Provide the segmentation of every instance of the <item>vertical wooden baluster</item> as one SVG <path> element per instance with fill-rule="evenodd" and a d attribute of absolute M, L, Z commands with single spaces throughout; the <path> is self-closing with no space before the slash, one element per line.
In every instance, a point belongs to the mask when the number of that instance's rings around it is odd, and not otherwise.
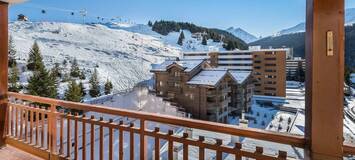
<path fill-rule="evenodd" d="M 39 110 L 39 106 L 36 111 L 36 116 L 35 120 L 36 122 L 36 135 L 35 133 L 36 137 L 35 135 L 36 139 L 35 143 L 36 147 L 38 145 L 39 137 L 39 123 L 40 119 L 39 114 L 40 116 L 39 112 L 40 108 Z"/>
<path fill-rule="evenodd" d="M 50 113 L 50 124 L 51 122 L 50 126 L 51 132 L 49 133 L 51 133 L 50 140 L 51 144 L 50 142 L 50 148 L 51 146 L 50 150 L 52 154 L 56 155 L 57 153 L 57 112 L 56 105 L 52 104 L 51 103 L 50 110 L 51 110 Z"/>
<path fill-rule="evenodd" d="M 60 118 L 60 147 L 59 154 L 62 155 L 64 154 L 64 149 L 63 140 L 63 136 L 64 132 L 63 134 L 64 130 L 63 132 L 64 128 L 63 130 L 64 124 L 64 111 L 61 111 L 60 114 L 61 115 Z"/>
<path fill-rule="evenodd" d="M 45 139 L 45 116 L 46 118 L 45 109 L 41 107 L 40 107 L 42 111 L 41 116 L 42 114 L 41 125 L 42 129 L 41 130 L 41 147 L 44 148 L 44 144 L 45 140 L 44 137 Z"/>
<path fill-rule="evenodd" d="M 146 150 L 147 140 L 145 134 L 145 121 L 146 120 L 142 119 L 140 121 L 140 160 L 144 160 L 147 159 L 147 148 Z"/>
<path fill-rule="evenodd" d="M 19 137 L 18 136 L 18 107 L 15 107 L 15 138 Z"/>
<path fill-rule="evenodd" d="M 86 124 L 85 119 L 86 121 L 86 116 L 87 115 L 83 114 L 82 129 L 82 160 L 86 160 Z"/>
<path fill-rule="evenodd" d="M 258 155 L 262 155 L 263 153 L 263 148 L 258 146 L 256 146 L 255 154 Z M 257 158 L 256 160 L 263 160 L 261 158 Z"/>
<path fill-rule="evenodd" d="M 242 144 L 240 143 L 235 143 L 234 149 L 236 150 L 235 156 L 235 160 L 242 160 L 241 152 Z"/>
<path fill-rule="evenodd" d="M 91 160 L 94 160 L 95 157 L 94 156 L 95 138 L 94 140 L 95 136 L 95 127 L 93 121 L 94 121 L 94 117 L 92 114 L 91 118 L 90 123 L 91 121 L 91 125 L 90 132 L 91 132 L 90 137 L 90 156 Z"/>
<path fill-rule="evenodd" d="M 187 143 L 183 143 L 183 160 L 188 160 L 188 147 L 189 147 Z M 183 138 L 186 138 L 184 139 L 188 138 L 188 133 L 183 133 Z"/>
<path fill-rule="evenodd" d="M 70 119 L 72 116 L 70 112 L 67 114 L 67 158 L 69 158 L 70 160 L 71 154 L 71 144 L 72 146 L 71 139 L 71 121 Z"/>
<path fill-rule="evenodd" d="M 130 160 L 134 160 L 134 133 L 132 128 L 134 127 L 134 123 L 130 123 L 129 128 L 130 126 Z"/>
<path fill-rule="evenodd" d="M 283 151 L 279 151 L 278 156 L 278 160 L 286 160 L 287 158 L 287 152 Z"/>
<path fill-rule="evenodd" d="M 123 160 L 123 153 L 124 155 L 123 148 L 123 138 L 124 134 L 123 136 L 123 130 L 120 128 L 119 129 L 119 160 Z M 119 123 L 120 127 L 123 125 L 123 121 L 120 121 Z"/>
<path fill-rule="evenodd" d="M 222 160 L 222 152 L 219 150 L 217 150 L 216 153 L 216 160 Z M 216 146 L 220 146 L 222 145 L 223 141 L 221 139 L 217 139 L 216 142 Z M 216 147 L 218 148 L 220 147 Z"/>
<path fill-rule="evenodd" d="M 157 135 L 159 132 L 160 130 L 157 126 L 154 131 L 156 135 L 155 138 L 155 160 L 159 160 L 160 158 L 160 141 Z"/>
<path fill-rule="evenodd" d="M 23 108 L 21 108 L 20 111 L 20 128 L 19 139 L 22 140 L 23 138 Z"/>
<path fill-rule="evenodd" d="M 25 130 L 24 128 L 25 136 L 25 142 L 28 142 L 28 124 L 29 116 L 28 118 L 29 113 L 28 115 L 29 110 L 25 110 Z"/>
<path fill-rule="evenodd" d="M 30 112 L 30 130 L 29 128 L 30 134 L 30 144 L 33 144 L 33 120 L 34 116 L 33 115 L 34 113 L 32 109 Z"/>
<path fill-rule="evenodd" d="M 74 159 L 77 160 L 78 158 L 78 122 L 77 117 L 78 119 L 78 114 L 76 111 L 75 115 L 74 126 Z"/>
<path fill-rule="evenodd" d="M 10 106 L 9 111 L 9 116 L 10 114 L 9 119 L 10 125 L 9 123 L 10 127 L 8 128 L 11 128 L 7 131 L 9 131 L 9 135 L 12 136 L 13 136 L 13 106 L 10 105 L 9 108 Z"/>
<path fill-rule="evenodd" d="M 99 154 L 100 160 L 103 160 L 104 158 L 104 148 L 103 144 L 104 138 L 103 132 L 104 132 L 102 123 L 100 123 L 99 130 L 100 134 L 99 132 L 100 135 L 98 136 L 100 136 L 99 141 L 100 139 L 99 143 L 100 147 L 100 152 Z M 100 122 L 103 122 L 103 117 L 100 117 Z"/>
<path fill-rule="evenodd" d="M 47 148 L 50 152 L 51 148 L 51 142 L 50 144 L 51 140 L 51 131 L 52 133 L 51 126 L 51 122 L 52 118 L 51 117 L 51 113 L 49 113 L 51 112 L 47 113 L 47 133 L 46 131 L 47 137 Z"/>
<path fill-rule="evenodd" d="M 171 137 L 174 133 L 173 130 L 169 130 L 168 133 L 169 136 L 170 134 L 168 141 L 168 158 L 169 160 L 173 160 L 173 156 L 174 152 L 173 147 L 173 140 L 172 142 Z"/>
<path fill-rule="evenodd" d="M 113 160 L 113 128 L 111 127 L 109 127 L 109 160 Z M 113 123 L 113 119 L 110 119 L 109 122 L 111 125 Z"/>
<path fill-rule="evenodd" d="M 201 147 L 199 147 L 199 160 L 205 160 L 205 148 Z M 199 140 L 200 142 L 204 142 L 205 141 L 205 137 L 203 136 L 199 136 Z"/>

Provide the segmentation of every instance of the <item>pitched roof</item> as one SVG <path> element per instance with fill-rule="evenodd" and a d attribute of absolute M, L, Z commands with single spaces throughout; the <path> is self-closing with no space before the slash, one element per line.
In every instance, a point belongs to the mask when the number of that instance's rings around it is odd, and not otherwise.
<path fill-rule="evenodd" d="M 176 65 L 180 66 L 184 71 L 189 72 L 201 64 L 205 60 L 182 60 L 176 61 L 168 60 L 158 65 L 152 65 L 152 67 L 151 71 L 165 71 L 170 67 L 175 64 Z"/>
<path fill-rule="evenodd" d="M 215 86 L 219 81 L 223 79 L 226 74 L 228 73 L 227 70 L 203 70 L 192 78 L 191 80 L 187 82 L 187 84 L 196 85 L 204 85 Z"/>
<path fill-rule="evenodd" d="M 238 84 L 241 84 L 245 82 L 250 75 L 251 73 L 250 71 L 246 71 L 230 70 L 219 68 L 207 68 L 209 69 L 205 69 L 196 75 L 189 81 L 188 80 L 187 84 L 201 85 L 205 85 L 214 86 L 218 84 L 220 80 L 222 80 L 223 79 L 225 75 L 230 75 L 233 80 Z"/>
<path fill-rule="evenodd" d="M 250 75 L 251 73 L 251 71 L 245 71 L 233 70 L 229 70 L 229 72 L 236 82 L 237 81 L 238 84 L 241 84 L 245 82 Z"/>

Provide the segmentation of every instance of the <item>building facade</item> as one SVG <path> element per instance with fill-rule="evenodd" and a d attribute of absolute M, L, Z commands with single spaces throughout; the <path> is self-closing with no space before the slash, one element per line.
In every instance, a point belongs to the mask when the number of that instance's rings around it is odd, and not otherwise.
<path fill-rule="evenodd" d="M 155 87 L 156 94 L 163 97 L 167 100 L 174 102 L 179 106 L 185 109 L 185 112 L 191 113 L 192 117 L 194 118 L 218 122 L 227 123 L 229 114 L 234 113 L 239 114 L 243 111 L 249 110 L 253 88 L 251 72 L 245 71 L 231 71 L 227 69 L 213 67 L 205 60 L 179 60 L 177 61 L 167 61 L 156 67 L 150 71 L 154 73 L 155 81 Z"/>
<path fill-rule="evenodd" d="M 304 80 L 306 65 L 305 59 L 303 59 L 300 57 L 295 57 L 292 59 L 287 59 L 286 62 L 286 70 L 287 80 L 292 81 L 296 80 L 299 81 L 304 81 Z"/>
<path fill-rule="evenodd" d="M 233 51 L 211 52 L 196 52 L 184 53 L 183 56 L 184 59 L 198 60 L 204 59 L 210 62 L 211 66 L 215 67 L 228 69 L 240 71 L 251 71 L 254 79 L 255 87 L 255 94 L 258 95 L 271 96 L 286 97 L 286 59 L 292 59 L 292 54 L 291 50 L 287 48 L 275 49 L 260 49 L 252 48 L 254 49 L 239 51 Z"/>

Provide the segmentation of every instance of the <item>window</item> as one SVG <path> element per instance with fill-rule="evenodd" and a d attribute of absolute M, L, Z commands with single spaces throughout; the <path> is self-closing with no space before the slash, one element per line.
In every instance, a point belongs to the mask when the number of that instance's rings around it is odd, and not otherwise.
<path fill-rule="evenodd" d="M 277 88 L 270 87 L 266 87 L 263 89 L 268 90 L 270 90 L 275 91 L 276 89 Z"/>
<path fill-rule="evenodd" d="M 275 55 L 277 53 L 273 52 L 265 52 L 266 55 Z"/>
<path fill-rule="evenodd" d="M 269 63 L 265 64 L 265 66 L 276 66 L 276 64 L 267 64 Z"/>
<path fill-rule="evenodd" d="M 265 58 L 265 60 L 276 60 L 276 58 L 274 57 L 272 58 Z"/>
<path fill-rule="evenodd" d="M 265 72 L 272 72 L 270 73 L 276 72 L 276 70 L 266 69 Z"/>
<path fill-rule="evenodd" d="M 261 67 L 259 66 L 255 66 L 254 69 L 261 69 Z"/>
<path fill-rule="evenodd" d="M 175 77 L 179 77 L 181 75 L 180 72 L 176 71 L 174 73 Z"/>

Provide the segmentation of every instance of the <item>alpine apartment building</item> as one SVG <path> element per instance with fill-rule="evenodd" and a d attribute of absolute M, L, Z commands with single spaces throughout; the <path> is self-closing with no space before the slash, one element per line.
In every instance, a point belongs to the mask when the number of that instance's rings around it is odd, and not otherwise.
<path fill-rule="evenodd" d="M 254 79 L 255 88 L 254 93 L 257 95 L 271 96 L 286 97 L 286 59 L 292 58 L 292 52 L 289 48 L 273 49 L 266 49 L 254 48 L 247 50 L 230 51 L 212 52 L 191 52 L 183 54 L 183 59 L 198 60 L 204 59 L 208 61 L 212 65 L 221 68 L 230 69 L 240 71 L 248 71 L 252 72 L 252 76 Z"/>
<path fill-rule="evenodd" d="M 170 101 L 177 103 L 180 107 L 184 108 L 186 112 L 191 113 L 193 118 L 226 123 L 228 122 L 228 115 L 231 113 L 239 114 L 243 111 L 248 111 L 251 104 L 251 98 L 253 91 L 253 86 L 250 71 L 240 71 L 214 67 L 207 60 L 198 60 L 168 60 L 161 64 L 155 67 L 150 71 L 154 73 L 155 83 L 154 87 L 157 95 L 161 96 Z"/>

